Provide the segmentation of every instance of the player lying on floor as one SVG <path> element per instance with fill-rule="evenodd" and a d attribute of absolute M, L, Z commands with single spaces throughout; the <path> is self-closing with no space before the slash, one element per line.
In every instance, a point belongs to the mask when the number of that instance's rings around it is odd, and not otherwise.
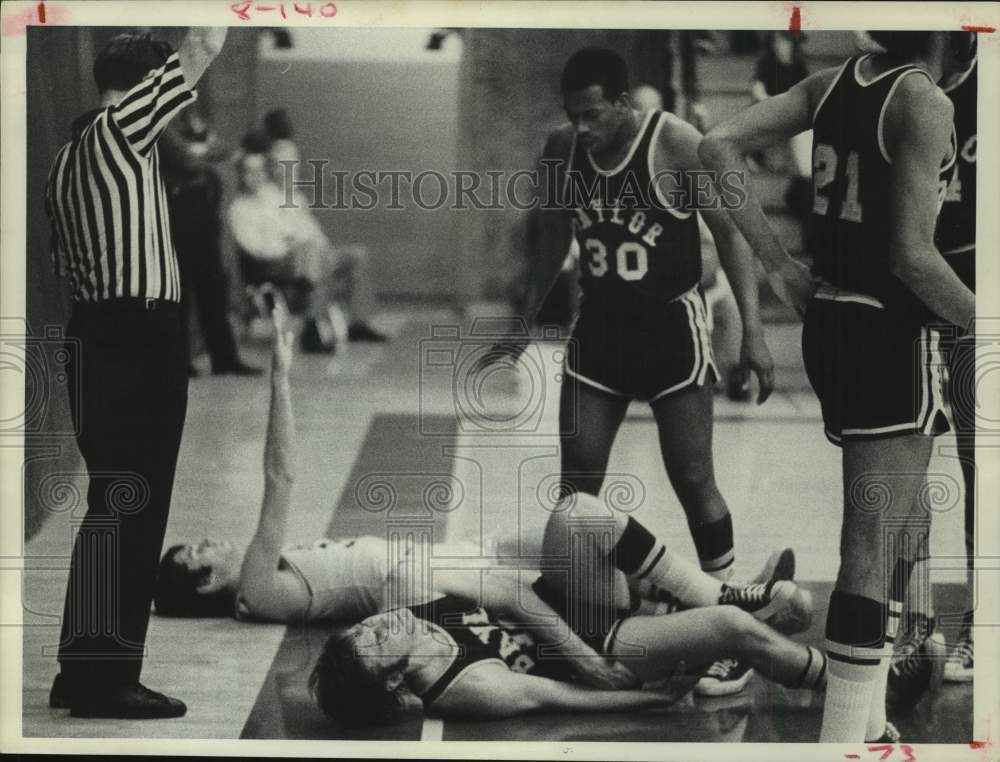
<path fill-rule="evenodd" d="M 608 509 L 600 498 L 577 493 L 550 515 L 543 542 L 541 575 L 503 568 L 484 573 L 447 575 L 449 593 L 439 589 L 431 601 L 379 613 L 330 637 L 309 681 L 318 702 L 327 715 L 347 724 L 385 723 L 397 719 L 416 696 L 428 711 L 444 716 L 507 717 L 534 711 L 613 711 L 662 705 L 676 699 L 677 695 L 639 686 L 669 680 L 682 661 L 689 665 L 704 664 L 734 653 L 786 687 L 815 689 L 825 686 L 825 656 L 817 649 L 793 641 L 778 631 L 799 632 L 809 625 L 812 598 L 787 579 L 732 589 L 670 552 L 638 522 Z M 663 613 L 642 613 L 617 604 L 615 576 L 620 571 L 633 580 L 649 580 L 691 608 Z M 630 676 L 622 690 L 606 690 L 578 684 L 573 673 L 587 659 L 604 663 Z M 575 652 L 574 637 L 597 653 L 579 656 L 569 665 L 562 655 Z"/>
<path fill-rule="evenodd" d="M 432 595 L 424 591 L 411 591 L 409 601 L 389 600 L 407 578 L 414 578 L 415 557 L 403 557 L 390 568 L 386 537 L 364 537 L 339 541 L 323 539 L 309 546 L 284 548 L 293 477 L 293 422 L 288 375 L 293 351 L 285 327 L 286 313 L 282 304 L 276 307 L 271 385 L 272 390 L 264 459 L 265 488 L 257 531 L 246 550 L 231 543 L 210 540 L 173 546 L 162 556 L 154 601 L 158 614 L 170 616 L 230 616 L 278 621 L 330 620 L 352 622 L 399 605 L 425 602 Z M 688 600 L 684 586 L 675 585 L 675 601 L 669 600 L 663 589 L 648 579 L 630 584 L 633 610 L 662 610 L 672 605 L 697 605 L 717 602 L 725 595 L 767 596 L 764 584 L 734 589 L 712 579 L 700 598 Z M 794 555 L 787 550 L 774 554 L 758 577 L 762 582 L 776 575 L 785 577 L 794 565 Z M 463 594 L 468 590 L 460 578 L 469 572 L 438 572 L 433 580 L 438 592 Z M 583 663 L 582 669 L 591 682 L 605 683 L 614 676 L 592 659 Z M 782 601 L 789 598 L 793 589 L 780 585 L 768 593 Z M 468 549 L 446 547 L 445 554 L 470 557 Z M 665 555 L 680 568 L 698 569 L 671 554 Z M 583 652 L 578 641 L 571 645 Z"/>

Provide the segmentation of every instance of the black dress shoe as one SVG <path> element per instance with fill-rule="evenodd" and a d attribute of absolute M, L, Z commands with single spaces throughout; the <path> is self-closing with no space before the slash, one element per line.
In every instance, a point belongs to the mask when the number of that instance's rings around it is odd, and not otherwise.
<path fill-rule="evenodd" d="M 354 322 L 348 328 L 348 341 L 383 342 L 388 341 L 388 337 L 376 331 L 366 323 L 362 322 Z"/>
<path fill-rule="evenodd" d="M 336 342 L 328 326 L 322 326 L 315 320 L 308 320 L 305 325 L 300 338 L 300 342 L 303 352 L 313 354 L 334 354 L 336 350 Z"/>
<path fill-rule="evenodd" d="M 84 718 L 156 719 L 182 717 L 186 712 L 186 705 L 180 701 L 149 689 L 137 682 L 97 693 L 81 691 L 72 697 L 70 707 L 70 716 Z"/>
<path fill-rule="evenodd" d="M 263 370 L 260 368 L 248 365 L 238 360 L 234 362 L 223 366 L 212 368 L 212 375 L 226 375 L 249 376 L 254 376 L 262 374 Z"/>

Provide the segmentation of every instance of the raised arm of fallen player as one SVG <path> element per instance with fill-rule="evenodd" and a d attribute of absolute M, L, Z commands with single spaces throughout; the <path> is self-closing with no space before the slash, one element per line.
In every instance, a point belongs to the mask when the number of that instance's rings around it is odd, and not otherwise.
<path fill-rule="evenodd" d="M 244 557 L 239 577 L 239 595 L 258 617 L 280 621 L 290 621 L 304 615 L 310 603 L 309 593 L 302 581 L 292 572 L 279 568 L 279 559 L 284 544 L 294 476 L 294 429 L 288 373 L 292 360 L 294 340 L 289 328 L 286 307 L 280 302 L 275 305 L 274 317 L 270 410 L 264 452 L 264 494 L 257 529 Z"/>
<path fill-rule="evenodd" d="M 948 97 L 924 76 L 909 76 L 901 80 L 897 91 L 886 109 L 883 134 L 887 152 L 892 162 L 890 212 L 891 245 L 889 254 L 891 270 L 927 307 L 942 318 L 962 327 L 969 327 L 975 315 L 975 295 L 962 282 L 935 247 L 934 234 L 939 208 L 939 177 L 942 164 L 952 151 L 953 107 Z"/>
<path fill-rule="evenodd" d="M 529 253 L 530 260 L 522 319 L 529 325 L 534 321 L 555 281 L 569 252 L 573 236 L 571 212 L 561 192 L 572 148 L 573 126 L 567 125 L 552 132 L 546 142 L 537 172 L 539 180 L 538 194 L 539 234 L 536 248 Z M 512 336 L 495 344 L 475 365 L 473 373 L 496 361 L 506 358 L 517 359 L 528 344 L 528 338 L 521 336 Z"/>
<path fill-rule="evenodd" d="M 743 328 L 740 366 L 743 373 L 755 372 L 759 382 L 758 404 L 763 402 L 770 396 L 774 386 L 774 363 L 766 343 L 760 314 L 757 281 L 751 253 L 743 237 L 723 208 L 712 208 L 719 195 L 714 186 L 704 188 L 706 198 L 698 198 L 696 205 L 710 230 L 718 251 L 720 263 L 731 284 L 740 314 Z M 697 153 L 703 136 L 695 127 L 671 114 L 665 114 L 654 156 L 654 182 L 669 184 L 675 181 L 670 169 L 691 172 L 704 171 L 704 166 Z"/>
<path fill-rule="evenodd" d="M 747 154 L 787 140 L 811 127 L 813 114 L 837 73 L 837 69 L 831 68 L 812 75 L 782 94 L 763 101 L 737 114 L 709 131 L 699 146 L 699 155 L 705 166 L 716 173 L 715 177 L 749 175 L 745 159 Z M 807 301 L 815 289 L 814 281 L 806 269 L 790 256 L 768 221 L 758 200 L 745 184 L 745 203 L 729 211 L 732 219 L 758 258 L 762 261 L 779 296 L 802 314 Z"/>

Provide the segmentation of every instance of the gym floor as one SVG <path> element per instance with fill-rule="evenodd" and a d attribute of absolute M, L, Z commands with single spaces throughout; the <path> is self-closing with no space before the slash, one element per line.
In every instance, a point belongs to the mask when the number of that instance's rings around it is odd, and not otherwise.
<path fill-rule="evenodd" d="M 559 471 L 556 426 L 561 345 L 556 341 L 534 344 L 518 371 L 500 371 L 484 379 L 481 387 L 452 384 L 452 368 L 462 366 L 484 339 L 454 339 L 455 316 L 445 310 L 415 307 L 383 313 L 375 324 L 395 336 L 387 345 L 348 345 L 333 358 L 298 355 L 292 373 L 298 467 L 287 543 L 385 532 L 393 528 L 432 533 L 435 542 L 464 540 L 506 555 L 535 553 L 545 518 L 543 504 Z M 303 739 L 804 742 L 818 738 L 823 696 L 783 689 L 757 674 L 743 694 L 708 700 L 688 696 L 667 709 L 631 715 L 550 715 L 491 722 L 431 720 L 416 714 L 395 728 L 344 730 L 324 718 L 310 700 L 305 681 L 327 628 L 152 617 L 142 682 L 185 700 L 189 713 L 178 720 L 136 722 L 79 720 L 47 707 L 47 695 L 56 667 L 54 654 L 74 527 L 85 506 L 68 504 L 25 546 L 23 736 L 32 737 L 235 739 Z M 798 555 L 797 579 L 814 593 L 817 609 L 811 629 L 799 638 L 821 646 L 826 601 L 837 569 L 840 514 L 839 451 L 824 439 L 817 403 L 802 378 L 796 325 L 774 325 L 768 335 L 777 366 L 778 390 L 764 406 L 734 403 L 717 394 L 714 445 L 717 480 L 734 516 L 738 578 L 752 578 L 773 549 L 791 545 Z M 263 483 L 261 467 L 269 388 L 266 378 L 213 377 L 204 373 L 192 382 L 166 545 L 209 537 L 247 543 L 256 525 Z M 634 404 L 616 442 L 608 470 L 624 504 L 674 548 L 695 557 L 682 511 L 667 482 L 648 406 Z M 972 739 L 972 685 L 947 685 L 907 716 L 894 717 L 906 742 L 967 743 Z M 963 604 L 963 513 L 958 495 L 934 516 L 932 579 L 938 613 L 959 613 Z M 930 471 L 961 479 L 946 436 L 939 441 Z M 249 343 L 244 355 L 261 365 L 267 364 L 267 346 Z"/>

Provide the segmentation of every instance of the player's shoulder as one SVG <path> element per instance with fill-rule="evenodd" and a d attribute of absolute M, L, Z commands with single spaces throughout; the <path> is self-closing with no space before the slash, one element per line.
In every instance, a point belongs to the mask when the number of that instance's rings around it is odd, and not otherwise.
<path fill-rule="evenodd" d="M 954 115 L 954 103 L 922 70 L 914 70 L 901 76 L 895 86 L 895 91 L 887 108 L 886 116 L 887 120 L 899 120 L 905 123 L 919 123 L 924 124 L 933 123 L 950 124 Z"/>
<path fill-rule="evenodd" d="M 702 136 L 696 126 L 673 113 L 665 110 L 654 117 L 653 125 L 658 134 L 657 138 L 660 145 L 668 146 L 679 141 L 689 141 L 695 139 L 699 140 Z"/>

